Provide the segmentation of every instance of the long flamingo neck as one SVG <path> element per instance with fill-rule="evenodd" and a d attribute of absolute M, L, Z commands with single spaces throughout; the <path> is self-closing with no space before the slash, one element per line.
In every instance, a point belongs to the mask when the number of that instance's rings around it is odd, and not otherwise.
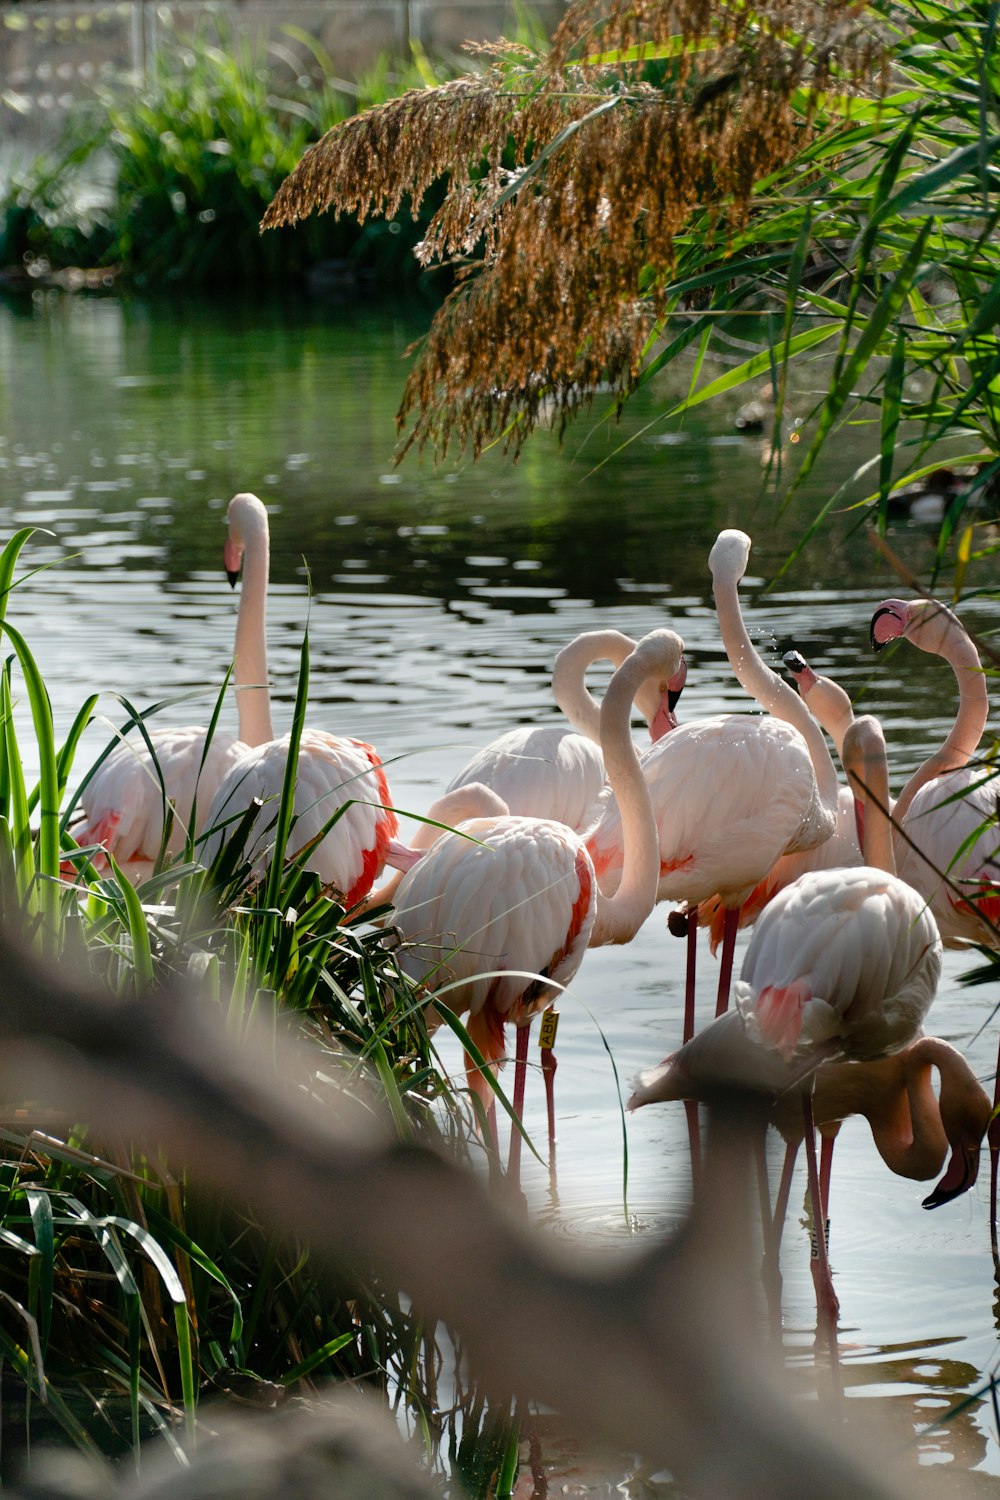
<path fill-rule="evenodd" d="M 623 844 L 622 879 L 613 897 L 598 895 L 596 919 L 590 942 L 591 946 L 630 941 L 653 909 L 660 870 L 659 839 L 650 795 L 631 736 L 630 727 L 631 706 L 639 686 L 651 672 L 648 654 L 643 650 L 647 637 L 612 678 L 601 707 L 601 742 L 607 773 L 621 813 Z M 678 668 L 682 647 L 679 637 L 672 636 L 677 645 L 676 661 L 665 675 L 670 677 Z M 670 636 L 672 632 L 655 632 L 656 637 Z"/>
<path fill-rule="evenodd" d="M 738 581 L 731 573 L 713 575 L 713 591 L 721 636 L 731 667 L 742 688 L 773 716 L 790 724 L 802 734 L 808 748 L 814 771 L 820 800 L 829 817 L 831 833 L 835 827 L 838 807 L 838 786 L 837 773 L 821 729 L 797 693 L 767 666 L 754 647 L 745 626 L 739 602 Z"/>
<path fill-rule="evenodd" d="M 269 573 L 269 540 L 266 516 L 254 513 L 248 520 L 243 561 L 241 591 L 234 646 L 234 683 L 236 690 L 240 738 L 252 747 L 266 743 L 274 738 L 270 707 L 266 644 L 266 607 Z"/>
<path fill-rule="evenodd" d="M 845 733 L 842 757 L 852 792 L 861 802 L 862 855 L 865 863 L 894 875 L 895 867 L 891 822 L 889 814 L 889 789 L 887 755 L 884 737 L 878 720 L 866 715 L 855 720 Z"/>
<path fill-rule="evenodd" d="M 553 667 L 552 688 L 554 699 L 565 716 L 576 730 L 597 744 L 601 743 L 600 706 L 586 686 L 586 671 L 595 662 L 607 659 L 617 668 L 628 658 L 636 643 L 630 638 L 614 629 L 582 633 L 558 653 Z"/>
<path fill-rule="evenodd" d="M 926 640 L 919 634 L 913 635 L 913 644 L 945 658 L 954 671 L 959 691 L 958 709 L 953 726 L 941 747 L 912 775 L 902 792 L 896 806 L 896 817 L 901 818 L 908 809 L 917 791 L 933 779 L 964 767 L 975 754 L 986 726 L 989 709 L 987 685 L 977 649 L 958 620 L 947 611 L 947 623 L 950 628 Z"/>

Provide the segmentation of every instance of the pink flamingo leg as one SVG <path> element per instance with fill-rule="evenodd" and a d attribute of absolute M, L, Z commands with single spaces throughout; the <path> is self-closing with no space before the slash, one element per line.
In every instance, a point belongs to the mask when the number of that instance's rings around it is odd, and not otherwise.
<path fill-rule="evenodd" d="M 696 1100 L 684 1100 L 684 1106 L 687 1120 L 692 1171 L 692 1192 L 697 1193 L 701 1176 L 701 1157 L 699 1107 Z"/>
<path fill-rule="evenodd" d="M 782 1279 L 780 1271 L 780 1251 L 798 1148 L 798 1142 L 787 1142 L 775 1203 L 770 1242 L 765 1235 L 765 1253 L 761 1274 L 772 1316 L 772 1330 L 778 1338 L 781 1333 L 781 1305 Z"/>
<path fill-rule="evenodd" d="M 781 1319 L 780 1296 L 780 1277 L 776 1279 L 768 1273 L 778 1260 L 774 1249 L 776 1230 L 771 1210 L 769 1182 L 766 1155 L 766 1128 L 755 1138 L 754 1151 L 764 1248 L 764 1259 L 762 1269 L 762 1276 L 768 1303 L 769 1318 L 774 1332 L 780 1335 Z"/>
<path fill-rule="evenodd" d="M 528 1056 L 529 1025 L 516 1026 L 515 1077 L 514 1081 L 513 1110 L 518 1122 L 522 1121 Z M 514 1187 L 519 1186 L 522 1136 L 515 1126 L 511 1132 L 509 1155 L 507 1172 L 508 1178 Z"/>
<path fill-rule="evenodd" d="M 836 1134 L 829 1135 L 821 1133 L 821 1143 L 819 1173 L 819 1180 L 823 1211 L 824 1239 L 828 1254 L 829 1250 L 830 1232 L 829 1206 L 832 1165 Z"/>
<path fill-rule="evenodd" d="M 728 1007 L 734 959 L 736 937 L 739 921 L 739 908 L 726 908 L 724 918 L 722 953 L 716 1011 L 717 1017 L 725 1013 Z"/>
<path fill-rule="evenodd" d="M 829 1348 L 834 1389 L 839 1398 L 843 1394 L 836 1334 L 839 1305 L 833 1285 L 823 1228 L 825 1224 L 825 1208 L 822 1198 L 815 1146 L 815 1133 L 811 1094 L 803 1094 L 804 1140 L 814 1227 L 812 1269 L 816 1293 L 819 1329 L 826 1335 Z"/>
<path fill-rule="evenodd" d="M 689 1041 L 694 1034 L 695 994 L 695 982 L 697 949 L 698 913 L 696 904 L 688 910 L 687 917 L 688 924 L 687 931 L 685 1001 L 683 1032 L 683 1043 Z"/>
<path fill-rule="evenodd" d="M 554 1083 L 557 1064 L 554 1048 L 558 1028 L 559 1014 L 552 1004 L 541 1015 L 539 1042 L 541 1053 L 541 1065 L 546 1094 L 550 1170 L 554 1167 L 556 1135 L 554 1092 Z"/>
<path fill-rule="evenodd" d="M 990 1226 L 991 1246 L 995 1267 L 1000 1271 L 1000 1254 L 998 1254 L 997 1217 L 998 1162 L 1000 1158 L 1000 1118 L 993 1118 L 988 1128 L 987 1137 L 990 1153 L 991 1170 L 990 1189 Z M 1000 1104 L 1000 1047 L 998 1047 L 998 1054 L 994 1096 L 994 1111 Z"/>
<path fill-rule="evenodd" d="M 543 1049 L 541 1063 L 546 1096 L 548 1127 L 548 1138 L 550 1159 L 554 1161 L 556 1138 L 554 1094 L 554 1081 L 557 1068 L 557 1061 L 553 1047 Z"/>

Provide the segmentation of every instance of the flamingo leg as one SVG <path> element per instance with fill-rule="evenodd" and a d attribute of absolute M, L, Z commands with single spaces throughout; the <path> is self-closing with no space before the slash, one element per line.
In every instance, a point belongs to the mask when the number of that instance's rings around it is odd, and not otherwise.
<path fill-rule="evenodd" d="M 515 1073 L 513 1099 L 513 1109 L 517 1121 L 522 1122 L 528 1054 L 529 1025 L 516 1026 Z M 519 1185 L 522 1136 L 515 1126 L 511 1132 L 507 1174 L 509 1180 L 515 1187 Z"/>
<path fill-rule="evenodd" d="M 558 1028 L 559 1014 L 553 1006 L 549 1006 L 542 1014 L 540 1026 L 539 1044 L 541 1052 L 541 1066 L 546 1096 L 550 1169 L 554 1167 L 556 1135 L 554 1092 L 554 1083 L 557 1064 L 554 1048 Z"/>
<path fill-rule="evenodd" d="M 839 1303 L 834 1289 L 823 1229 L 825 1218 L 815 1146 L 815 1132 L 811 1094 L 805 1092 L 803 1099 L 804 1140 L 814 1229 L 813 1238 L 812 1270 L 816 1294 L 819 1329 L 826 1335 L 829 1347 L 834 1390 L 838 1397 L 842 1397 L 843 1392 L 837 1343 L 837 1321 L 839 1313 Z"/>
<path fill-rule="evenodd" d="M 776 1232 L 771 1210 L 770 1191 L 766 1154 L 766 1126 L 754 1140 L 754 1151 L 764 1248 L 764 1259 L 762 1269 L 762 1278 L 767 1296 L 769 1317 L 773 1330 L 780 1335 L 781 1319 L 780 1296 L 780 1277 L 776 1286 L 773 1278 L 769 1278 L 763 1273 L 776 1262 L 773 1246 Z"/>
<path fill-rule="evenodd" d="M 1000 1272 L 1000 1254 L 998 1252 L 997 1216 L 998 1162 L 1000 1158 L 1000 1118 L 994 1117 L 990 1122 L 987 1133 L 991 1166 L 990 1191 L 990 1227 L 991 1247 L 995 1268 Z M 1000 1046 L 998 1046 L 998 1054 L 994 1096 L 994 1113 L 1000 1103 Z"/>
<path fill-rule="evenodd" d="M 701 1156 L 699 1107 L 696 1100 L 685 1100 L 684 1105 L 688 1129 L 692 1171 L 692 1192 L 697 1195 L 701 1176 Z"/>
<path fill-rule="evenodd" d="M 829 1135 L 821 1133 L 821 1143 L 819 1173 L 819 1182 L 823 1213 L 824 1239 L 828 1255 L 829 1250 L 830 1236 L 829 1202 L 832 1171 L 832 1163 L 836 1134 Z"/>
<path fill-rule="evenodd" d="M 770 1236 L 765 1235 L 765 1252 L 761 1275 L 772 1314 L 772 1329 L 776 1336 L 781 1337 L 781 1302 L 782 1280 L 780 1269 L 780 1250 L 799 1143 L 791 1141 L 786 1144 L 786 1149 L 776 1196 Z M 776 1307 L 776 1320 L 773 1314 Z"/>
<path fill-rule="evenodd" d="M 722 952 L 716 1010 L 717 1017 L 725 1013 L 728 1008 L 730 989 L 733 969 L 736 937 L 739 923 L 739 908 L 726 908 L 724 918 Z"/>
<path fill-rule="evenodd" d="M 697 917 L 697 905 L 688 909 L 687 922 L 685 1001 L 683 1032 L 683 1043 L 689 1041 L 694 1036 L 695 990 L 698 922 Z"/>

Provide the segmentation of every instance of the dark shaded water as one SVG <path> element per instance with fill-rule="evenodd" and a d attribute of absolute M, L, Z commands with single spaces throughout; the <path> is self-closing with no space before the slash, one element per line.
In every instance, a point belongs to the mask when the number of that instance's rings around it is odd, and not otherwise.
<path fill-rule="evenodd" d="M 690 672 L 682 715 L 748 708 L 727 667 L 711 607 L 706 555 L 719 528 L 739 524 L 755 538 L 743 607 L 764 652 L 793 643 L 887 722 L 895 787 L 944 735 L 955 705 L 954 681 L 946 665 L 911 651 L 874 662 L 867 649 L 867 620 L 880 597 L 905 592 L 854 515 L 835 515 L 776 586 L 766 591 L 816 507 L 869 453 L 862 443 L 835 446 L 806 492 L 782 516 L 762 482 L 761 439 L 736 435 L 731 418 L 741 397 L 668 428 L 658 414 L 685 386 L 674 374 L 616 424 L 585 418 L 562 446 L 541 432 L 515 467 L 493 453 L 474 466 L 393 465 L 394 420 L 416 318 L 382 311 L 318 310 L 296 303 L 216 309 L 49 297 L 0 308 L 0 517 L 5 535 L 24 523 L 45 527 L 24 558 L 57 566 L 18 590 L 10 611 L 41 663 L 62 731 L 87 692 L 101 690 L 110 721 L 123 717 L 112 692 L 140 704 L 182 692 L 192 699 L 174 721 L 206 715 L 230 655 L 236 604 L 221 573 L 222 513 L 234 490 L 255 489 L 272 510 L 273 577 L 269 632 L 276 726 L 290 717 L 303 625 L 310 619 L 314 723 L 371 739 L 389 761 L 396 804 L 421 812 L 473 749 L 512 723 L 555 719 L 547 682 L 554 652 L 578 631 L 612 624 L 635 635 L 667 623 L 685 636 Z M 833 1192 L 833 1258 L 842 1308 L 842 1344 L 851 1398 L 870 1402 L 902 1441 L 978 1386 L 997 1363 L 997 1315 L 983 1189 L 932 1215 L 920 1210 L 921 1188 L 889 1175 L 862 1127 L 851 1121 L 840 1136 Z M 680 1220 L 687 1192 L 687 1149 L 681 1110 L 649 1109 L 628 1122 L 628 1199 L 616 1072 L 622 1081 L 672 1049 L 679 1036 L 683 946 L 668 937 L 661 908 L 629 948 L 591 953 L 561 1009 L 558 1201 L 537 1164 L 525 1168 L 533 1207 L 561 1241 L 583 1249 L 624 1247 Z M 967 1049 L 982 1077 L 994 1068 L 994 1033 L 978 1035 L 993 998 L 956 984 L 969 961 L 950 954 L 931 1028 Z M 924 1462 L 999 1474 L 1000 1455 L 987 1401 L 921 1445 Z M 802 1215 L 793 1213 L 784 1251 L 788 1346 L 807 1351 L 814 1317 Z M 933 549 L 926 534 L 905 528 L 891 539 L 904 561 L 926 577 Z M 798 372 L 792 407 L 804 413 L 825 378 L 819 363 Z M 541 1084 L 530 1079 L 528 1128 L 542 1130 Z M 962 612 L 977 628 L 988 627 L 994 606 L 974 599 Z M 988 560 L 970 573 L 969 586 L 992 582 Z M 706 1008 L 715 978 L 707 962 L 701 973 Z"/>

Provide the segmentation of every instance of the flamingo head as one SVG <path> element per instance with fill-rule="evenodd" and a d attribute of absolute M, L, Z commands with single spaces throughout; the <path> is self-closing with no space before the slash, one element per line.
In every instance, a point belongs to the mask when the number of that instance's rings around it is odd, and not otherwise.
<path fill-rule="evenodd" d="M 224 566 L 230 585 L 234 588 L 239 577 L 243 556 L 249 536 L 255 532 L 260 533 L 267 539 L 268 529 L 266 508 L 257 496 L 249 492 L 241 492 L 234 496 L 227 509 L 228 534 L 224 549 Z"/>
<path fill-rule="evenodd" d="M 909 603 L 899 599 L 887 599 L 878 606 L 871 619 L 869 635 L 872 650 L 877 652 L 883 649 L 894 640 L 902 637 L 906 630 L 909 617 Z"/>
<path fill-rule="evenodd" d="M 783 660 L 786 667 L 793 676 L 800 695 L 806 703 L 810 712 L 828 734 L 839 744 L 854 716 L 853 706 L 847 692 L 831 678 L 816 674 L 800 652 L 792 650 L 784 653 Z"/>
<path fill-rule="evenodd" d="M 715 582 L 726 581 L 735 584 L 739 583 L 746 571 L 751 549 L 751 539 L 746 533 L 736 529 L 725 529 L 719 533 L 709 555 L 709 569 Z"/>
<path fill-rule="evenodd" d="M 796 650 L 791 650 L 783 654 L 783 661 L 786 668 L 795 678 L 798 691 L 802 697 L 806 697 L 819 680 L 816 674 L 802 655 Z"/>
<path fill-rule="evenodd" d="M 659 704 L 649 726 L 651 740 L 656 741 L 678 726 L 678 722 L 675 710 L 686 683 L 687 671 L 686 661 L 682 658 L 677 671 L 669 678 L 660 680 L 658 684 Z"/>
<path fill-rule="evenodd" d="M 879 651 L 893 640 L 903 637 L 921 649 L 936 654 L 943 654 L 946 640 L 954 634 L 965 635 L 964 628 L 951 610 L 939 601 L 921 598 L 908 601 L 888 598 L 879 605 L 871 619 L 870 638 L 873 651 Z"/>

